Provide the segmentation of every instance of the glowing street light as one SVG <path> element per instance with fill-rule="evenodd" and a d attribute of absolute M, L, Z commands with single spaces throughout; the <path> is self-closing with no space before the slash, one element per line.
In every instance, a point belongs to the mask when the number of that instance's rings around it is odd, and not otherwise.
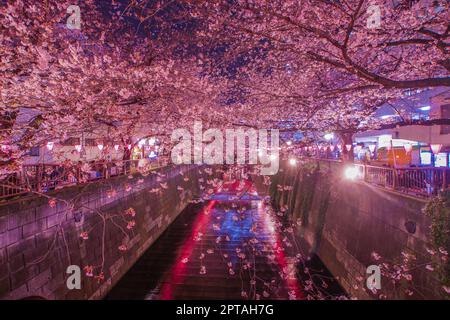
<path fill-rule="evenodd" d="M 345 178 L 349 180 L 355 180 L 359 175 L 359 171 L 357 167 L 352 166 L 345 168 L 344 174 Z"/>
<path fill-rule="evenodd" d="M 138 144 L 139 148 L 143 148 L 141 147 L 146 143 L 146 139 L 143 139 L 139 141 Z"/>
<path fill-rule="evenodd" d="M 285 143 L 289 146 L 293 145 L 292 144 L 292 141 L 289 140 Z"/>
<path fill-rule="evenodd" d="M 404 148 L 406 152 L 406 153 L 410 153 L 412 150 L 412 145 L 410 143 L 406 143 L 405 145 L 404 143 Z"/>
<path fill-rule="evenodd" d="M 297 164 L 297 160 L 295 158 L 291 158 L 290 160 L 289 158 L 289 163 L 290 165 L 295 166 Z"/>
<path fill-rule="evenodd" d="M 324 135 L 325 140 L 329 140 L 328 141 L 333 139 L 334 138 L 334 134 L 332 133 L 328 133 Z"/>

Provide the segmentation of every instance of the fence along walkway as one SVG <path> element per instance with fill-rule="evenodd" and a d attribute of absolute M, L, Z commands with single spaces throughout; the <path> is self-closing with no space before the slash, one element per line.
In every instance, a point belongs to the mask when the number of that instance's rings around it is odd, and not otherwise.
<path fill-rule="evenodd" d="M 401 192 L 409 195 L 423 197 L 430 197 L 450 188 L 450 168 L 438 167 L 419 167 L 397 168 L 384 167 L 368 165 L 357 163 L 353 164 L 347 164 L 347 166 L 353 166 L 359 171 L 355 178 L 365 182 L 385 188 Z M 343 168 L 347 168 L 343 162 L 339 161 L 323 159 L 318 159 L 318 161 L 329 167 L 336 166 Z"/>
<path fill-rule="evenodd" d="M 9 198 L 33 192 L 46 192 L 68 186 L 81 184 L 112 177 L 126 175 L 139 171 L 148 171 L 169 165 L 169 157 L 160 157 L 156 160 L 134 160 L 103 162 L 98 162 L 90 165 L 87 169 L 77 165 L 67 166 L 60 164 L 50 164 L 28 165 L 23 166 L 22 171 L 12 175 L 0 182 L 0 199 Z M 450 188 L 450 168 L 421 167 L 399 168 L 393 168 L 367 165 L 356 163 L 346 165 L 353 166 L 358 170 L 357 178 L 368 183 L 414 196 L 425 197 L 430 197 Z M 338 167 L 342 169 L 347 168 L 343 162 L 329 159 L 313 159 L 329 167 Z"/>
<path fill-rule="evenodd" d="M 23 165 L 22 171 L 11 175 L 0 182 L 0 199 L 4 199 L 26 194 L 32 192 L 38 192 L 42 193 L 70 186 L 83 184 L 103 179 L 107 179 L 113 177 L 128 175 L 138 171 L 144 172 L 167 166 L 169 162 L 167 157 L 160 157 L 155 160 L 142 159 L 138 160 L 125 160 L 97 162 L 89 164 L 86 163 L 74 165 L 54 164 Z"/>

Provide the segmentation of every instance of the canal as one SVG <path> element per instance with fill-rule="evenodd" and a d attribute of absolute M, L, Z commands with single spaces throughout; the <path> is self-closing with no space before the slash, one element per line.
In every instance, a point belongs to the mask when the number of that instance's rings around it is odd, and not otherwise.
<path fill-rule="evenodd" d="M 207 201 L 189 205 L 125 275 L 110 292 L 105 299 L 132 299 L 139 300 L 162 299 L 257 299 L 331 299 L 346 298 L 342 289 L 316 256 L 307 254 L 297 239 L 291 224 L 286 224 L 286 218 L 272 209 L 268 201 L 259 197 L 250 182 L 237 182 L 224 186 L 219 192 L 209 197 Z"/>

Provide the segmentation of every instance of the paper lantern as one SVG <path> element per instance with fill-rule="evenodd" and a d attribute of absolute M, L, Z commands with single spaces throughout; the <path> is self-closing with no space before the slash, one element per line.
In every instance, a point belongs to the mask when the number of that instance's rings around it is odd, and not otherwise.
<path fill-rule="evenodd" d="M 82 146 L 80 145 L 75 145 L 75 149 L 79 152 L 81 152 Z"/>
<path fill-rule="evenodd" d="M 351 152 L 350 151 L 352 147 L 352 145 L 351 144 L 347 144 L 345 145 L 347 152 Z"/>
<path fill-rule="evenodd" d="M 104 147 L 104 145 L 102 144 L 98 144 L 97 146 L 100 151 L 102 151 Z"/>
<path fill-rule="evenodd" d="M 116 151 L 118 151 L 119 147 L 120 146 L 116 144 L 117 145 L 114 145 L 115 152 Z"/>
<path fill-rule="evenodd" d="M 430 147 L 433 153 L 434 155 L 435 153 L 435 155 L 439 153 L 442 147 L 442 144 L 430 144 Z"/>
<path fill-rule="evenodd" d="M 342 145 L 340 144 L 337 145 L 339 152 L 342 152 Z"/>
<path fill-rule="evenodd" d="M 408 153 L 412 151 L 412 145 L 410 143 L 406 143 L 404 146 L 405 151 Z"/>
<path fill-rule="evenodd" d="M 330 145 L 330 147 L 329 147 L 332 153 L 334 151 L 335 147 L 334 145 Z"/>
<path fill-rule="evenodd" d="M 46 146 L 49 151 L 51 151 L 52 150 L 54 146 L 54 142 L 47 142 Z"/>

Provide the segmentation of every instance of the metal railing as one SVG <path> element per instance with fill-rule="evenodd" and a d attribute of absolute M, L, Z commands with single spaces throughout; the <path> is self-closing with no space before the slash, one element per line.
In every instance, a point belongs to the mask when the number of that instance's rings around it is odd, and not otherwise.
<path fill-rule="evenodd" d="M 358 163 L 347 163 L 340 161 L 324 159 L 313 159 L 323 163 L 330 168 L 342 168 L 345 166 L 355 166 L 359 172 L 358 179 L 362 180 L 368 183 L 414 196 L 429 197 L 437 194 L 450 188 L 450 168 L 440 167 L 418 167 L 396 168 L 369 165 Z"/>
<path fill-rule="evenodd" d="M 366 182 L 395 190 L 412 195 L 429 196 L 436 195 L 440 192 L 448 189 L 450 181 L 450 168 L 423 167 L 395 168 L 378 167 L 360 164 L 354 164 L 359 168 L 362 173 L 362 177 Z"/>
<path fill-rule="evenodd" d="M 147 159 L 131 160 L 103 161 L 99 161 L 87 163 L 37 164 L 23 166 L 21 171 L 13 174 L 0 182 L 0 199 L 13 197 L 33 192 L 43 193 L 59 189 L 70 186 L 83 184 L 103 179 L 132 174 L 136 172 L 148 172 L 157 168 L 169 165 L 169 158 L 165 157 L 159 157 L 154 160 Z"/>

